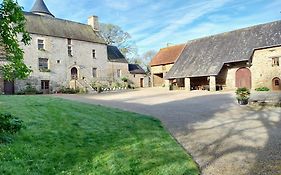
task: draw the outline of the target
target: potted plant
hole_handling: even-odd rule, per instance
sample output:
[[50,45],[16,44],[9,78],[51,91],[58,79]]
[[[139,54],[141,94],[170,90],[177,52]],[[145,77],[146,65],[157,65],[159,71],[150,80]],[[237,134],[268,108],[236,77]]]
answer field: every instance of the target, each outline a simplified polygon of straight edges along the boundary
[[248,102],[250,95],[250,90],[246,88],[238,88],[236,91],[237,99],[239,104],[242,105],[247,105],[248,103]]

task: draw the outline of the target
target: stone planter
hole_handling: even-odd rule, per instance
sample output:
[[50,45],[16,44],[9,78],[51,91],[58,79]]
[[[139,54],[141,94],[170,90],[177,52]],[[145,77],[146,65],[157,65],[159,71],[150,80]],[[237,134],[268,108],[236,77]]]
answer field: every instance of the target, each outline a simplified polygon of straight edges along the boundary
[[248,99],[241,99],[243,100],[239,99],[238,100],[238,104],[241,105],[247,105],[248,103]]

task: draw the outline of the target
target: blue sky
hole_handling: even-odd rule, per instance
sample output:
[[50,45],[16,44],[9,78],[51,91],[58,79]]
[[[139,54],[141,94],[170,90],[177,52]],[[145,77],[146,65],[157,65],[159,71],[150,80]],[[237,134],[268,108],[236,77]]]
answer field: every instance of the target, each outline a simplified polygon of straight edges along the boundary
[[[125,31],[129,32],[139,48],[139,54],[152,49],[157,50],[169,44],[176,44],[183,43],[189,40],[228,31],[263,23],[269,22],[281,19],[281,0],[117,0],[44,0],[49,9],[56,17],[81,22],[86,23],[88,16],[95,15],[99,16],[99,20],[104,23],[110,23],[118,25]],[[23,6],[25,11],[29,11],[35,0],[18,0],[19,4]]]

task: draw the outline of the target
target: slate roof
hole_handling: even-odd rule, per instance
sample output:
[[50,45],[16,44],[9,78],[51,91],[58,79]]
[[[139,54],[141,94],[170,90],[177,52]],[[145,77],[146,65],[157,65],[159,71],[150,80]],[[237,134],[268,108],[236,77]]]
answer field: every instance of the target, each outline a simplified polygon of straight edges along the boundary
[[107,48],[108,60],[111,62],[125,63],[129,63],[128,62],[125,57],[116,46],[112,46],[108,45]]
[[25,12],[26,24],[26,28],[29,33],[34,34],[64,38],[68,38],[76,40],[105,44],[105,42],[99,34],[99,33],[94,31],[90,25],[88,25],[71,21],[56,18],[52,18],[35,14],[34,14],[30,12]]
[[220,71],[225,63],[248,61],[251,59],[253,53],[255,49],[277,46],[281,45],[281,21],[277,21],[269,23],[246,28],[229,32],[207,37],[195,40],[188,42],[184,50],[174,65],[168,73],[166,77],[168,79],[177,78],[206,76],[217,75]]
[[146,73],[143,69],[139,64],[130,64],[128,65],[129,69],[129,72],[132,74],[146,74]]
[[150,63],[150,66],[156,66],[161,65],[172,64],[176,61],[183,50],[185,46],[185,44],[180,44],[182,45],[178,45],[164,48],[160,49],[160,50],[155,56]]
[[36,2],[34,4],[32,10],[31,8],[31,12],[36,13],[40,13],[52,16],[53,18],[54,16],[48,9],[46,5],[43,0],[36,0]]

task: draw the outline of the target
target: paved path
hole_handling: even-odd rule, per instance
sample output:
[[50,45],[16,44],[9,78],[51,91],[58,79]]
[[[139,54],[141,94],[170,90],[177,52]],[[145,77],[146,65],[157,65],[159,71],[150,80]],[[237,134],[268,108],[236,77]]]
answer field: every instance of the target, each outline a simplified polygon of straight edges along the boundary
[[160,119],[185,149],[194,157],[195,161],[199,164],[203,174],[210,175],[271,174],[281,174],[281,108],[273,108],[257,107],[253,108],[237,105],[233,93],[227,92],[218,92],[214,93],[197,91],[189,93],[182,91],[176,91],[170,92],[162,88],[152,88],[136,91],[95,95],[56,95],[63,98],[89,103],[105,105],[154,116]]

